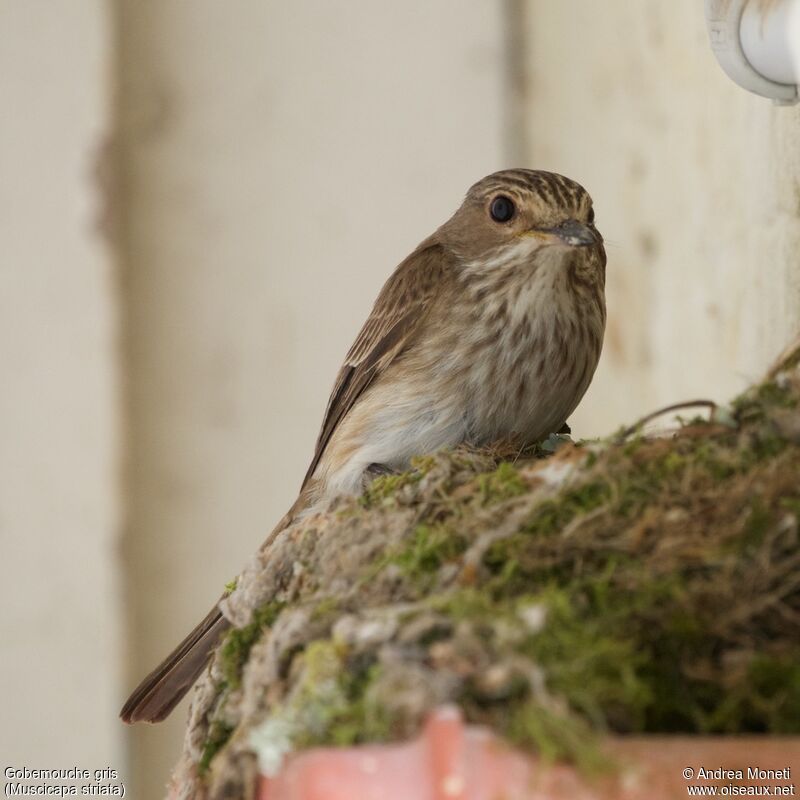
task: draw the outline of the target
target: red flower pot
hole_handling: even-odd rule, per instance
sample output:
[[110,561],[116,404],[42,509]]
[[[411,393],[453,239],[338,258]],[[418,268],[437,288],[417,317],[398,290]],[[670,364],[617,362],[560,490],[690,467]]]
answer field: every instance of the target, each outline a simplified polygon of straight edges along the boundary
[[608,741],[609,755],[623,767],[611,777],[585,779],[569,766],[544,764],[534,757],[507,746],[485,728],[465,726],[457,708],[443,708],[432,714],[421,735],[411,742],[389,745],[370,745],[347,748],[319,748],[290,755],[277,776],[261,778],[259,800],[663,800],[696,796],[764,796],[764,786],[769,788],[768,796],[796,796],[800,773],[800,738],[664,737],[613,738]]

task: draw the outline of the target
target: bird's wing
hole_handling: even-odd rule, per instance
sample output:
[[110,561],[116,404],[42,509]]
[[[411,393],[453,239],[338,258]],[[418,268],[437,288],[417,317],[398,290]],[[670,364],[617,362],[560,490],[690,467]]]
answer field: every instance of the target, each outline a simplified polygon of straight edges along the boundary
[[430,306],[434,291],[448,273],[450,260],[440,244],[425,242],[398,267],[383,287],[368,318],[351,347],[339,372],[325,412],[314,455],[303,482],[304,488],[316,469],[328,443],[337,427],[363,393],[409,344]]

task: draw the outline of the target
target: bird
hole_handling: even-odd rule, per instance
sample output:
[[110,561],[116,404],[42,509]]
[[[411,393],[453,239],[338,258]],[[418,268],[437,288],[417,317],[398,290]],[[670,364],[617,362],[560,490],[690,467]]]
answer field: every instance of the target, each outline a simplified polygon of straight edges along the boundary
[[[426,239],[392,272],[345,358],[328,401],[316,446],[296,502],[268,538],[263,549],[289,524],[333,496],[359,494],[377,474],[406,470],[414,457],[465,444],[480,448],[502,440],[533,444],[562,429],[589,386],[601,355],[606,319],[605,296],[606,255],[590,195],[579,183],[555,172],[519,168],[497,171],[473,184],[455,214]],[[133,692],[119,715],[126,722],[163,720],[195,682],[230,625],[216,604],[205,618]]]

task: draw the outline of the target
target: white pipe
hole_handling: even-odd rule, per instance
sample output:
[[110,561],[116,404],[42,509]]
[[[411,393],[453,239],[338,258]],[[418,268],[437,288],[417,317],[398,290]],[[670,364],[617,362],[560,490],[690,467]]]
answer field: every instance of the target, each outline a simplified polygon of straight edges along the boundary
[[800,81],[800,0],[705,0],[705,12],[710,44],[718,62],[731,79],[746,90],[771,99],[778,104],[792,104],[798,102],[798,85]]
[[740,38],[743,52],[754,69],[766,78],[776,83],[785,84],[800,84],[800,0],[750,0],[743,10],[740,25]]

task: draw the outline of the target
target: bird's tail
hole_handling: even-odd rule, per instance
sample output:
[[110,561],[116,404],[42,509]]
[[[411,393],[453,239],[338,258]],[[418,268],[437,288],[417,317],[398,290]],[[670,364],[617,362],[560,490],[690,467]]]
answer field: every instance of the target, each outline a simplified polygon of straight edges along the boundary
[[140,722],[158,722],[166,718],[195,682],[207,663],[224,633],[230,626],[216,604],[209,613],[160,665],[144,678],[130,696],[119,714],[125,723]]
[[[232,626],[215,604],[209,613],[160,665],[144,678],[130,696],[120,712],[121,719],[127,724],[142,721],[155,723],[165,719],[193,685],[210,659],[225,632]],[[272,531],[261,547],[262,551],[268,548],[279,533],[287,528],[299,514],[313,504],[313,495],[311,491],[303,490],[295,503]]]

